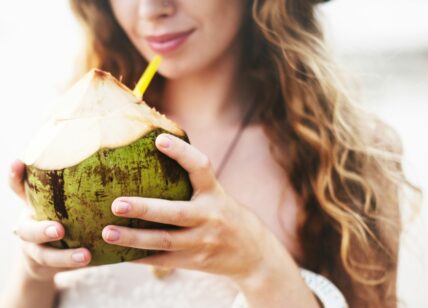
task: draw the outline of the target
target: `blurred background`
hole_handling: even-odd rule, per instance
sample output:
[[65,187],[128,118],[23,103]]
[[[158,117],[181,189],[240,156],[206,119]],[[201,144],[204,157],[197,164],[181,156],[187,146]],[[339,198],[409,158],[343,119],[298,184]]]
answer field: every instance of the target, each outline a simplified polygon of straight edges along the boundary
[[[410,178],[428,193],[428,0],[335,0],[320,7],[319,13],[326,30],[326,36],[339,63],[357,81],[360,91],[360,103],[395,127],[402,138],[405,150],[405,168]],[[0,0],[0,105],[3,109],[0,113],[0,138],[3,142],[0,153],[0,292],[8,282],[19,251],[19,242],[12,234],[12,229],[16,225],[24,206],[9,190],[7,182],[10,163],[21,154],[36,128],[42,123],[48,109],[57,96],[63,91],[72,72],[77,52],[82,46],[79,27],[70,12],[67,1]],[[406,225],[402,240],[398,288],[402,307],[428,307],[428,227],[428,213],[424,205],[419,217]]]

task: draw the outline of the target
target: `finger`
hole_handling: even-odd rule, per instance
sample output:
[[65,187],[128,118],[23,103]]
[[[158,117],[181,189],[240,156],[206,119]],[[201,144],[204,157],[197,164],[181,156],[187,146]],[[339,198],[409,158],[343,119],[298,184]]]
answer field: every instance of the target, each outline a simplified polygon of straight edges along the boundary
[[25,217],[16,230],[16,234],[24,241],[38,244],[59,240],[64,237],[64,230],[63,226],[59,223],[54,221],[37,221],[29,217]]
[[133,197],[122,197],[115,200],[112,205],[112,212],[116,215],[131,218],[137,218],[149,221],[168,224],[185,227],[190,227],[198,225],[202,223],[204,219],[202,211],[202,207],[196,207],[192,202],[184,201],[171,201],[162,199]]
[[73,268],[88,265],[91,259],[91,255],[88,249],[84,248],[62,250],[31,243],[24,246],[24,252],[31,258],[40,265],[43,266],[58,268]]
[[142,249],[172,251],[187,249],[197,246],[197,239],[194,233],[188,229],[178,230],[164,230],[142,229],[137,229],[115,226],[108,226],[103,229],[102,236],[105,241],[111,244]]
[[177,137],[167,134],[160,134],[156,140],[156,145],[159,150],[171,158],[177,161],[189,174],[194,191],[205,191],[214,188],[217,182],[208,157],[202,153],[193,146]]
[[9,178],[9,184],[13,191],[21,198],[25,201],[26,200],[25,193],[24,182],[25,170],[25,166],[22,161],[17,160],[11,164]]

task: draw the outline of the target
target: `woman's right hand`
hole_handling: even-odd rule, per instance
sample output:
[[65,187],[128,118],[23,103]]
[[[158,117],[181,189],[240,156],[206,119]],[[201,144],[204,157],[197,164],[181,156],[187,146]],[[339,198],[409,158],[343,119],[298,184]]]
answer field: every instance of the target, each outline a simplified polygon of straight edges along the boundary
[[[24,216],[16,230],[16,234],[23,240],[23,252],[27,273],[33,279],[44,281],[53,280],[54,275],[59,272],[81,267],[86,266],[90,262],[91,256],[90,252],[86,248],[68,249],[58,249],[45,246],[42,244],[62,239],[64,235],[64,228],[60,223],[53,221],[36,221],[29,215]],[[12,164],[9,182],[12,189],[18,196],[26,202],[24,182],[25,166],[22,162],[17,161]]]

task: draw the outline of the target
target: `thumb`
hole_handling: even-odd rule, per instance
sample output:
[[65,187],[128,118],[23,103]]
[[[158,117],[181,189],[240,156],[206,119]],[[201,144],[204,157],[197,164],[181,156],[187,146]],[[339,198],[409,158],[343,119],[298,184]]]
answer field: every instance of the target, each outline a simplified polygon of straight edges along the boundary
[[217,181],[215,175],[208,157],[197,149],[192,145],[174,136],[167,134],[160,134],[156,140],[156,145],[158,149],[166,155],[175,160],[188,172],[192,186],[195,191],[207,191],[215,187],[216,187]]

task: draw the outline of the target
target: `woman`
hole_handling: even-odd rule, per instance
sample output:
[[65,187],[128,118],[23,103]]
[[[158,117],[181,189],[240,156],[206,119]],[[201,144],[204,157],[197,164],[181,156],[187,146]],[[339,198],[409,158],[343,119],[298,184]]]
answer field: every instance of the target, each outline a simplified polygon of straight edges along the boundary
[[[132,88],[150,59],[156,54],[164,55],[158,76],[145,97],[146,101],[178,123],[189,135],[192,147],[168,135],[161,135],[156,141],[158,149],[178,162],[189,172],[195,192],[191,202],[181,203],[127,196],[117,199],[111,207],[115,215],[164,222],[172,222],[185,228],[179,231],[163,232],[108,226],[103,230],[102,238],[113,245],[166,250],[163,254],[139,260],[127,277],[114,273],[125,269],[119,266],[85,269],[80,279],[95,277],[96,282],[87,288],[78,288],[79,278],[60,295],[60,306],[84,306],[90,299],[90,288],[109,283],[99,277],[115,277],[128,288],[119,292],[117,284],[104,296],[110,301],[156,278],[146,275],[137,279],[147,269],[140,264],[153,265],[159,277],[164,266],[175,270],[166,270],[163,288],[168,289],[176,277],[184,285],[193,279],[206,279],[211,273],[234,290],[217,303],[209,296],[216,290],[198,285],[199,298],[194,298],[193,307],[229,307],[239,289],[249,307],[319,307],[325,294],[318,292],[301,268],[316,272],[328,279],[343,293],[350,307],[397,307],[396,282],[399,232],[399,193],[402,187],[409,186],[402,172],[400,150],[395,136],[386,126],[354,107],[324,48],[320,28],[315,19],[316,0],[203,0],[119,0],[103,1],[73,0],[71,5],[85,27],[88,41],[84,71],[94,66],[109,71]],[[64,234],[63,226],[54,222],[35,222],[30,218],[16,231],[24,242],[22,271],[9,298],[12,307],[30,307],[36,301],[39,307],[52,307],[57,292],[53,277],[58,272],[88,265],[91,253],[85,248],[58,251],[37,244],[60,239]],[[22,163],[12,165],[11,185],[19,195],[24,196]],[[176,305],[191,306],[178,299],[186,296],[184,287],[171,295]],[[144,305],[153,292],[122,302]],[[197,278],[184,268],[201,272]],[[101,276],[103,270],[114,276]]]

